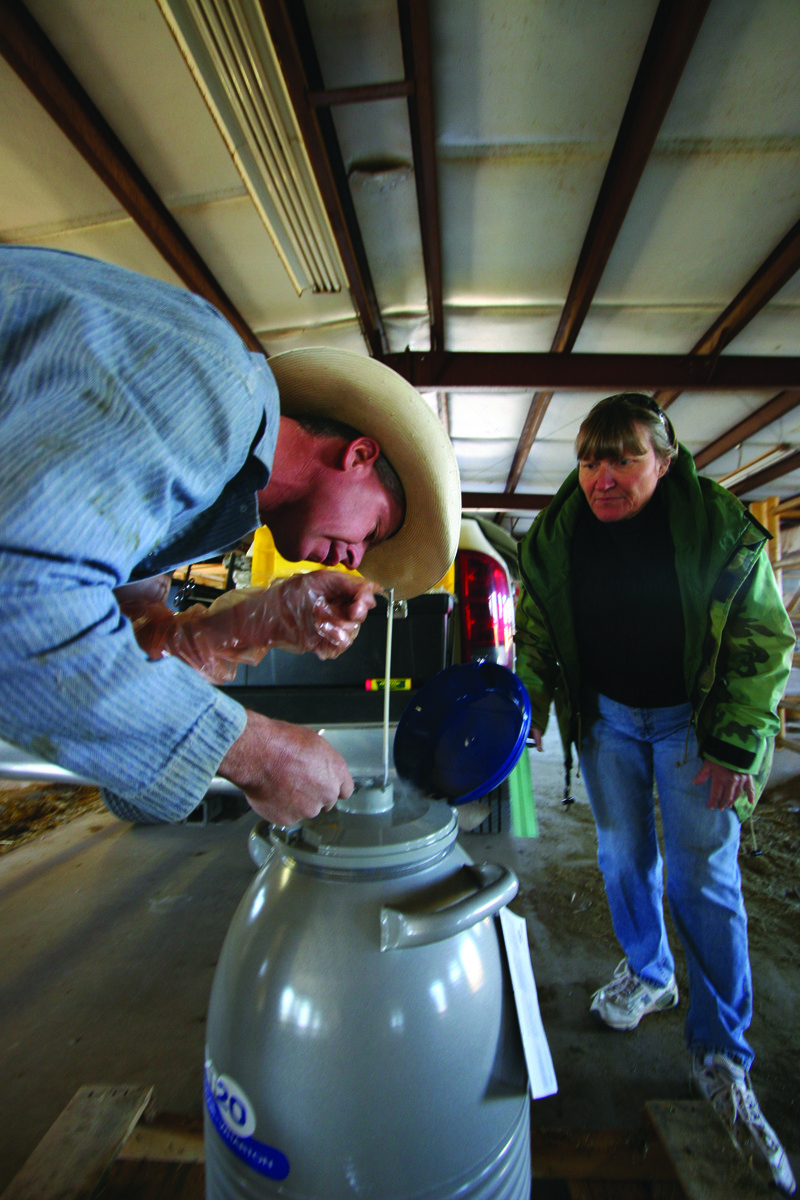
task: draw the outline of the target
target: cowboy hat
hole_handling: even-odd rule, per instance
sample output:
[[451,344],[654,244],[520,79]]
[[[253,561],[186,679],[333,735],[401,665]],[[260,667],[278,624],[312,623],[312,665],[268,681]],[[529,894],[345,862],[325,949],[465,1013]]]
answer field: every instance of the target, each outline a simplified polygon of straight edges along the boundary
[[395,591],[395,599],[408,599],[433,587],[449,569],[457,550],[461,514],[460,481],[456,458],[444,428],[415,388],[385,364],[355,352],[319,347],[289,350],[268,359],[278,386],[281,414],[290,417],[325,417],[346,423],[377,442],[402,483],[406,500],[405,522],[392,538],[367,552],[360,567],[362,574]]

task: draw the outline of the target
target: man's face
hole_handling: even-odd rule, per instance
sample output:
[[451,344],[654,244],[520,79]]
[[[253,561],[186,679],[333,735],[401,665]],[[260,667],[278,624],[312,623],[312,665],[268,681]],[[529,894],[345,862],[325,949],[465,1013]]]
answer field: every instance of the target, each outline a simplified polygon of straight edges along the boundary
[[341,564],[353,569],[358,568],[366,552],[387,539],[400,529],[404,513],[398,502],[387,493],[373,469],[366,471],[342,471],[326,473],[303,501],[271,515],[268,521],[279,553],[289,561],[307,560],[329,566]]
[[636,431],[641,443],[648,447],[644,454],[615,459],[581,460],[579,464],[579,483],[595,516],[602,521],[611,522],[630,518],[642,510],[654,494],[659,480],[665,473],[668,465],[657,457],[645,426],[637,426]]

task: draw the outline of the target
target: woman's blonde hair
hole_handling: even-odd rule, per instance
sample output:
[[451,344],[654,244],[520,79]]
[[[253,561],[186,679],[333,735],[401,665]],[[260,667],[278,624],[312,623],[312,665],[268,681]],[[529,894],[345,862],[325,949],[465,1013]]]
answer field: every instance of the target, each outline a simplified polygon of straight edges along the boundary
[[642,438],[642,426],[647,430],[655,454],[664,463],[670,462],[678,453],[677,442],[672,424],[652,397],[637,392],[624,392],[607,397],[596,404],[582,423],[574,446],[578,461],[611,459],[646,453],[647,445]]

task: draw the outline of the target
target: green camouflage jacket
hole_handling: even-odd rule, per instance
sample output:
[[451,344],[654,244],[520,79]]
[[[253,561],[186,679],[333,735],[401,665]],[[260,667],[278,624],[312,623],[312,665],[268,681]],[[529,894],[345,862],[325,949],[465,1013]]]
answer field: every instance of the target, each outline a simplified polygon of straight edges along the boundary
[[[777,706],[787,683],[795,642],[794,631],[781,599],[770,562],[764,550],[769,535],[732,494],[713,481],[698,477],[690,455],[684,446],[659,486],[664,490],[685,622],[684,674],[701,756],[735,770],[756,775],[756,795],[760,794],[769,775],[774,739],[779,729]],[[576,470],[569,476],[546,510],[539,515],[521,546],[520,565],[524,588],[517,606],[516,670],[531,696],[534,727],[545,730],[552,701],[555,706],[565,753],[568,787],[573,745],[580,745],[580,670],[571,607],[570,578],[570,546],[583,499]],[[743,796],[736,805],[740,818],[750,814],[752,809]]]

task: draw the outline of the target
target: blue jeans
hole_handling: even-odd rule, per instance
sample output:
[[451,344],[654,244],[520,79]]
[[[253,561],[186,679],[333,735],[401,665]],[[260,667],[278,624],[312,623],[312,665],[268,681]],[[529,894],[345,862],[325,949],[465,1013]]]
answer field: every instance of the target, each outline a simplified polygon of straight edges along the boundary
[[[672,917],[685,952],[689,979],[689,1005],[684,1028],[689,1049],[722,1051],[749,1068],[754,1054],[744,1036],[752,1017],[752,982],[748,950],[747,925],[738,860],[740,822],[733,810],[711,810],[707,807],[710,783],[699,786],[691,783],[701,766],[689,705],[648,709],[633,709],[592,692],[584,700],[580,766],[598,829],[598,856],[615,931],[632,971],[655,984],[667,984],[675,969],[663,915],[663,865],[667,872],[666,890]],[[661,811],[664,853],[663,861],[655,827],[654,783]]]

